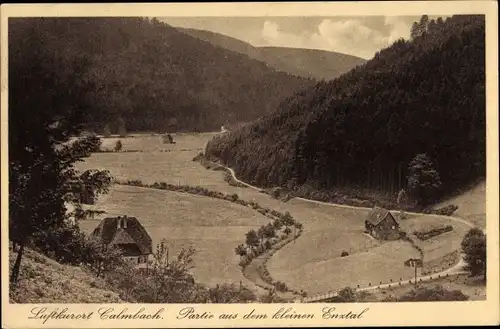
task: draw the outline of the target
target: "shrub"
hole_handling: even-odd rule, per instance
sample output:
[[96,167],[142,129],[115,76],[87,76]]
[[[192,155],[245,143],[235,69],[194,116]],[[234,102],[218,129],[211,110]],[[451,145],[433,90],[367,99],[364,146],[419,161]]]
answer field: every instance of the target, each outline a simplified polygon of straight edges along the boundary
[[270,241],[268,240],[266,240],[265,244],[265,248],[268,249],[272,248],[270,247],[272,246]]
[[262,303],[282,303],[286,302],[286,300],[276,295],[272,290],[268,290],[268,294],[261,297],[260,297],[259,301]]
[[116,152],[120,152],[122,149],[122,142],[119,140],[118,140],[115,145],[114,150]]
[[47,256],[56,260],[57,262],[65,264],[78,265],[82,262],[85,262],[88,258],[86,247],[86,239],[84,234],[80,230],[79,226],[67,223],[65,223],[60,227],[38,232],[33,236],[33,246]]
[[465,301],[469,299],[469,297],[459,290],[446,290],[442,285],[437,285],[432,288],[424,287],[413,290],[404,295],[397,300],[399,301]]
[[480,229],[476,228],[471,228],[467,233],[463,239],[461,245],[461,250],[465,255],[464,259],[466,263],[466,268],[472,276],[483,274],[483,280],[486,280],[486,266],[487,262],[486,253],[486,235]]
[[82,262],[98,277],[109,272],[113,271],[117,268],[123,264],[122,254],[121,250],[111,245],[105,245],[103,244],[95,238],[89,238],[86,242],[84,249],[84,256]]
[[337,297],[335,301],[340,302],[354,302],[356,301],[356,297],[355,290],[349,287],[346,287],[339,291],[339,292]]
[[283,292],[287,292],[288,290],[288,289],[285,283],[281,282],[282,281],[278,281],[273,284],[277,291]]
[[345,257],[349,255],[350,254],[346,251],[342,251],[341,253],[341,257]]
[[[144,185],[141,180],[129,180],[124,183],[127,185],[142,187],[144,186]],[[158,184],[156,183],[155,183],[153,184]]]
[[240,285],[239,287],[233,284],[222,284],[208,290],[209,300],[212,303],[244,303],[257,300],[256,296],[252,291],[247,288]]
[[434,210],[433,213],[438,215],[451,216],[458,208],[458,206],[454,205],[450,205]]

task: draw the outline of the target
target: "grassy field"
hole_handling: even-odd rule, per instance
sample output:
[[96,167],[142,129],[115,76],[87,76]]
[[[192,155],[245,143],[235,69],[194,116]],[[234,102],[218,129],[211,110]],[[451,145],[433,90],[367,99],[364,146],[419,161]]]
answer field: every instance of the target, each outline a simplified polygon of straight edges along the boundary
[[450,204],[454,204],[458,206],[458,208],[454,215],[461,217],[473,223],[480,228],[486,228],[486,182],[482,181],[470,189],[461,194],[443,202],[439,205],[435,207],[445,206]]
[[414,241],[424,250],[424,259],[425,263],[431,262],[435,262],[446,255],[460,249],[460,245],[464,236],[470,228],[470,227],[462,223],[446,217],[437,218],[425,215],[410,218],[400,222],[401,227],[405,232],[409,233],[416,231],[428,230],[449,225],[453,227],[452,231],[444,233],[438,236],[422,241],[414,237]]
[[124,151],[131,150],[139,150],[143,152],[129,152],[95,153],[86,161],[78,164],[77,168],[83,170],[92,168],[109,170],[116,179],[140,180],[145,183],[152,183],[159,181],[176,184],[212,186],[218,184],[220,173],[216,172],[206,172],[198,163],[191,161],[195,155],[203,150],[206,143],[214,134],[203,134],[195,135],[184,134],[173,137],[177,144],[163,144],[161,136],[150,136],[126,138],[103,138],[102,149],[112,149],[117,140],[122,141]]
[[[349,209],[309,203],[294,199],[287,203],[295,210],[290,212],[304,223],[304,232],[301,238],[277,253],[268,263],[268,268],[275,278],[289,283],[297,289],[303,289],[312,294],[338,289],[348,286],[352,287],[372,285],[402,279],[411,279],[414,274],[413,269],[404,266],[404,261],[411,257],[419,257],[418,252],[408,243],[403,241],[379,242],[364,234],[364,224],[368,211],[360,209]],[[424,250],[424,271],[447,268],[456,263],[449,255],[460,248],[460,243],[469,227],[451,219],[426,216],[412,216],[401,222],[402,229],[407,232],[431,228],[443,225],[452,225],[454,230],[424,241],[415,241]],[[343,249],[350,254],[346,257],[339,257]]]
[[[240,279],[245,284],[250,285],[242,274],[238,265],[239,257],[234,252],[234,247],[244,241],[244,236],[247,231],[268,223],[269,219],[255,211],[226,201],[188,194],[127,186],[115,185],[108,194],[100,198],[94,207],[107,212],[103,216],[112,216],[125,215],[137,217],[152,237],[153,245],[160,242],[162,238],[167,239],[170,250],[170,254],[173,258],[182,248],[194,247],[197,251],[194,258],[195,267],[193,273],[199,282],[212,286],[218,283],[227,282],[239,283]],[[90,232],[98,225],[99,220],[80,221],[80,225],[85,232]]]
[[[287,203],[295,210],[290,212],[304,224],[304,233],[296,242],[278,251],[268,263],[269,272],[278,280],[285,281],[297,289],[303,289],[310,295],[349,286],[354,287],[358,285],[366,286],[370,283],[374,285],[403,277],[411,277],[413,272],[403,264],[406,259],[419,255],[409,243],[400,241],[388,242],[380,242],[364,234],[364,221],[368,211],[360,209],[347,209],[309,203],[304,201],[293,199]],[[350,255],[346,257],[340,256],[345,249]]]
[[[304,233],[296,242],[288,245],[276,253],[268,263],[268,269],[274,279],[282,281],[295,289],[302,289],[312,294],[350,286],[376,284],[413,276],[413,269],[405,267],[403,262],[410,257],[417,257],[418,253],[409,243],[401,241],[381,243],[363,233],[367,210],[341,208],[315,204],[295,199],[284,203],[252,189],[229,186],[220,171],[207,170],[192,158],[202,150],[213,134],[185,135],[174,136],[175,144],[163,144],[160,136],[121,138],[124,150],[140,150],[144,152],[118,153],[96,153],[79,165],[79,169],[96,168],[107,169],[118,179],[137,179],[145,183],[163,182],[177,184],[197,185],[228,194],[237,193],[241,199],[258,202],[262,206],[283,212],[288,211],[304,226]],[[156,244],[163,236],[171,243],[173,254],[183,246],[194,245],[199,251],[195,261],[195,275],[201,282],[212,285],[226,280],[247,282],[237,265],[239,257],[234,254],[234,246],[243,242],[246,231],[268,222],[266,218],[251,210],[220,200],[172,192],[121,186],[116,186],[110,193],[99,200],[98,206],[110,215],[124,215],[137,216],[150,232]],[[402,222],[403,229],[409,231],[435,225],[450,224],[454,227],[453,231],[419,243],[424,251],[425,261],[438,267],[450,261],[450,253],[457,249],[467,227],[445,219],[417,215]],[[104,139],[103,148],[112,148],[119,138]],[[88,231],[96,226],[97,221],[82,224]],[[349,256],[340,258],[341,251],[347,251]]]

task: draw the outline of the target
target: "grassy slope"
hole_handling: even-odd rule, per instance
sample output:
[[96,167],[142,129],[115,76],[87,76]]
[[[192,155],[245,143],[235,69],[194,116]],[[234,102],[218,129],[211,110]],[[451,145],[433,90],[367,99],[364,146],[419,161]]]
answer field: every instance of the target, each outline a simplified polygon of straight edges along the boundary
[[461,217],[473,223],[481,228],[486,228],[486,182],[482,181],[471,188],[460,194],[447,200],[436,206],[437,207],[445,206],[450,204],[454,204],[458,206],[458,208],[454,215]]
[[312,78],[329,80],[337,77],[355,67],[364,63],[364,59],[354,56],[335,52],[311,49],[292,48],[280,47],[255,47],[247,43],[237,39],[220,34],[208,31],[184,28],[176,28],[180,31],[197,38],[208,42],[212,44],[238,53],[247,55],[251,58],[265,63],[269,66],[280,71],[299,76]]
[[[38,253],[31,250],[27,250],[23,258],[21,268],[20,277],[17,288],[11,291],[10,296],[11,303],[53,303],[55,300],[59,303],[121,303],[123,302],[116,293],[103,289],[104,283],[97,279],[91,273],[78,267],[63,265]],[[12,267],[17,253],[9,252],[10,267]]]
[[[365,217],[368,211],[360,209],[346,209],[308,203],[300,200],[291,200],[286,204],[293,208],[292,215],[296,216],[304,225],[304,233],[295,243],[287,246],[275,254],[268,264],[269,272],[277,279],[288,283],[297,289],[304,289],[310,294],[318,293],[349,286],[376,284],[401,277],[411,277],[412,272],[402,264],[409,256],[417,256],[416,252],[409,244],[398,241],[393,242],[381,243],[363,234]],[[340,258],[342,250],[349,251],[349,256]]]
[[337,77],[355,67],[363,64],[366,60],[354,56],[335,52],[311,49],[290,48],[282,47],[263,47],[259,49],[259,57],[258,59],[279,70],[293,74],[306,77],[310,77],[318,79],[330,80]]

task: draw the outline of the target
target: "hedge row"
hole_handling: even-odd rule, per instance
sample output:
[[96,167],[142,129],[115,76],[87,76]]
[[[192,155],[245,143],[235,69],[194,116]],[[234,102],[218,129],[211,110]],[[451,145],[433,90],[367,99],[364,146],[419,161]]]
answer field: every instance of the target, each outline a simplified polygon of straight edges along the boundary
[[[250,247],[250,252],[245,255],[241,257],[239,264],[243,269],[250,264],[253,259],[267,252],[272,256],[276,250],[278,250],[288,243],[294,240],[293,236],[284,232],[279,236],[280,230],[281,229],[277,229],[276,236],[273,238],[268,239],[262,244],[255,246]],[[296,222],[295,224],[297,228],[296,235],[297,239],[302,233],[302,224]],[[268,217],[273,218],[273,221],[279,221],[281,217],[277,216],[275,217],[271,213],[267,213]]]
[[435,209],[425,209],[424,208],[423,213],[429,214],[433,214],[447,216],[451,216],[458,208],[458,206],[452,204],[441,208]]
[[[225,194],[221,192],[210,190],[204,187],[198,186],[183,185],[179,185],[162,182],[156,182],[152,184],[146,184],[139,180],[127,180],[123,181],[117,180],[114,182],[121,185],[125,185],[165,190],[177,192],[181,192],[205,196],[224,200],[232,202],[239,204],[243,206],[252,207],[255,209],[256,204],[254,202],[250,202],[243,200],[241,200],[237,194]],[[266,208],[263,208],[257,205],[263,212],[266,212]]]
[[[267,268],[267,264],[268,258],[258,267],[259,274],[264,281],[275,288],[278,292],[291,292],[296,295],[299,295],[303,297],[307,297],[307,293],[301,290],[302,291],[293,290],[289,289],[285,283],[280,281],[274,280],[271,276]],[[282,248],[286,245],[294,240],[294,236],[285,239],[281,241],[274,246],[268,252],[271,257],[275,252]],[[302,229],[297,230],[296,239],[302,234]],[[269,289],[268,287],[264,289]]]
[[426,240],[444,233],[449,232],[453,230],[453,228],[451,225],[447,225],[447,226],[426,231],[414,231],[413,233],[418,239],[422,240]]

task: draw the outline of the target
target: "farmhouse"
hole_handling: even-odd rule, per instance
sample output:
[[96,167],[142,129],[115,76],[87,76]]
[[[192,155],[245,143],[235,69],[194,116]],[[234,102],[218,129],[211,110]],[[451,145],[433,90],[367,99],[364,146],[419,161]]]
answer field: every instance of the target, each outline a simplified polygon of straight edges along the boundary
[[365,222],[365,227],[368,232],[375,238],[388,240],[391,239],[397,239],[399,236],[399,225],[391,213],[387,210],[379,207],[374,207],[368,215],[368,218]]
[[123,257],[127,260],[133,263],[138,267],[144,267],[148,260],[150,254],[152,254],[152,239],[136,217],[119,216],[117,217],[112,217],[104,218],[98,226],[94,230],[91,235],[92,236],[98,238],[104,245],[113,245],[119,247],[123,252]]

